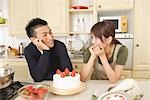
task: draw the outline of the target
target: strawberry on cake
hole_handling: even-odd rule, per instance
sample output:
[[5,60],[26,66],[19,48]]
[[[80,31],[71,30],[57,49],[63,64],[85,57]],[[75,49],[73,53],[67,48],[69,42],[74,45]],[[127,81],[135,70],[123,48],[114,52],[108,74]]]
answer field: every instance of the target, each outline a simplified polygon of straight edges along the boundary
[[58,69],[57,68],[56,74],[53,75],[53,86],[58,89],[71,89],[78,88],[79,87],[81,83],[80,78],[80,74],[76,73],[75,69],[74,71],[73,69],[72,72],[69,72],[68,68],[66,68],[64,72],[62,72]]

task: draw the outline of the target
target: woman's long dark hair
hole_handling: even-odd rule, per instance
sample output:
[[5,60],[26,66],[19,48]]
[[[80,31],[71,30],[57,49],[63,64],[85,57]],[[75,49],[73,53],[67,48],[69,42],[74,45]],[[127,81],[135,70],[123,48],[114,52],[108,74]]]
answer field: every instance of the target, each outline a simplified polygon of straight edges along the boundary
[[114,44],[122,44],[116,39],[115,38],[115,29],[113,24],[111,23],[113,22],[107,21],[102,21],[104,22],[99,22],[94,25],[91,29],[91,33],[95,35],[93,36],[99,37],[102,41],[102,36],[105,36],[103,37],[108,38],[110,36],[113,38],[111,43]]

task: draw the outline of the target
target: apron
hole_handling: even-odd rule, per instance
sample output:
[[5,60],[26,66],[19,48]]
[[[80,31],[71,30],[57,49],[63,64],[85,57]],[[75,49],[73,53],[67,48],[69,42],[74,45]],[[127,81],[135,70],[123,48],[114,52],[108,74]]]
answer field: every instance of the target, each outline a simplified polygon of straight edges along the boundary
[[[92,80],[107,80],[108,78],[104,69],[102,65],[98,62],[98,58],[97,58],[93,67],[91,74],[92,74],[91,77]],[[111,63],[110,64],[113,69],[114,69],[116,64],[117,56],[119,50],[122,45],[121,44],[117,44],[115,48],[115,50],[113,56],[113,62]]]

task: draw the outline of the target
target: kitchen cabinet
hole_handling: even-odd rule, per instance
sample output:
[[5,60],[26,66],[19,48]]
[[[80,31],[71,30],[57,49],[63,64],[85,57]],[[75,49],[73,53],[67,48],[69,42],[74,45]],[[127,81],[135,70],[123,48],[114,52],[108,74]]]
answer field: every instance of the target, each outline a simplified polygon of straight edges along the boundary
[[10,59],[4,59],[6,60],[2,59],[4,60],[0,61],[0,66],[4,66],[5,67],[11,68],[15,71],[14,76],[14,80],[21,81],[32,81],[32,79],[29,72],[27,64],[25,60]]
[[66,0],[36,0],[38,1],[37,5],[38,4],[37,8],[38,12],[37,16],[44,19],[48,22],[50,27],[52,30],[52,31],[54,34],[55,36],[55,33],[66,33]]
[[36,17],[36,0],[9,0],[9,17],[10,21],[9,19],[10,23],[10,35],[15,36],[24,36],[22,35],[26,36],[25,27],[29,20],[35,17]]
[[134,0],[97,0],[97,10],[110,10],[108,11],[117,10],[127,10],[135,8],[134,7]]
[[133,56],[134,54],[133,69],[133,75],[131,75],[135,78],[149,78],[150,80],[150,47],[149,45],[150,41],[149,36],[150,38],[150,29],[149,31],[150,23],[149,25],[150,21],[150,5],[149,7],[150,1],[148,0],[136,0],[135,2],[135,6],[134,29],[134,52]]
[[46,20],[49,24],[49,25],[53,32],[57,34],[58,33],[66,33],[66,1],[64,0],[9,0],[10,23],[10,34],[15,36],[26,35],[25,28],[25,27],[29,20],[33,19],[31,18],[39,17]]
[[127,69],[124,69],[122,75],[121,74],[121,79],[130,78],[132,78],[132,71]]

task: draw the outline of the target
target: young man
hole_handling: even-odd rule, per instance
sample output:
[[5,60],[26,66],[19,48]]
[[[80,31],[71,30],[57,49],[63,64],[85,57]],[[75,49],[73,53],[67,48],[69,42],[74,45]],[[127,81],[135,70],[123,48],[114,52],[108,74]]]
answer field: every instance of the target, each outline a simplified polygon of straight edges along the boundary
[[26,27],[26,31],[28,36],[31,41],[31,42],[25,49],[24,53],[29,67],[30,73],[33,79],[37,82],[45,80],[53,80],[53,76],[58,68],[63,71],[64,71],[66,67],[71,71],[72,71],[72,65],[68,55],[67,50],[65,44],[57,40],[55,40],[54,41],[52,32],[48,25],[48,24],[46,21],[39,18],[35,18],[30,21]]

